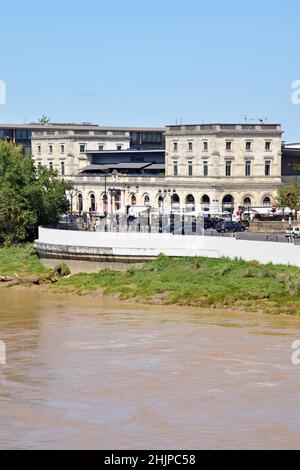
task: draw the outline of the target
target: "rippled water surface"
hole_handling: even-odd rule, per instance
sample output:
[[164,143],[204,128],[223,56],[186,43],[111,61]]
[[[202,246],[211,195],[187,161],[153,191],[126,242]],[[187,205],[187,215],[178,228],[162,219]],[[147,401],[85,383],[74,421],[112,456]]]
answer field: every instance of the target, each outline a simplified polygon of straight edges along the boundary
[[300,367],[291,364],[291,342],[300,338],[299,320],[250,314],[243,314],[202,311],[190,308],[123,306],[106,303],[100,299],[52,295],[32,290],[0,289],[0,339],[5,341],[7,346],[7,364],[0,367],[0,448],[8,449],[21,448],[29,449],[86,448],[112,449],[149,448],[195,448],[298,448],[300,443]]

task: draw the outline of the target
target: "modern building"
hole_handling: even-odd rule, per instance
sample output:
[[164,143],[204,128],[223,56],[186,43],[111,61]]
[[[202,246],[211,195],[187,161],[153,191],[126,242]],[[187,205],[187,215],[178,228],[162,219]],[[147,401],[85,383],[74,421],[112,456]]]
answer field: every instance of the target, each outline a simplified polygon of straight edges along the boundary
[[24,154],[28,157],[31,157],[31,142],[32,130],[36,127],[29,125],[20,125],[0,124],[0,140],[5,140],[13,142],[18,145],[22,146]]
[[300,183],[300,143],[293,143],[289,144],[285,143],[282,146],[282,171],[281,169],[282,177],[282,181],[283,183],[291,181],[291,180]]

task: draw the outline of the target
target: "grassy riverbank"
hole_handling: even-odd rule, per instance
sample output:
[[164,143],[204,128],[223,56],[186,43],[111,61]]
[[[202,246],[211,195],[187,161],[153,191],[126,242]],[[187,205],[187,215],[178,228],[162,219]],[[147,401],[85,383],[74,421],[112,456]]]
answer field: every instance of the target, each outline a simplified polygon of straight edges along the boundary
[[238,260],[198,258],[190,258],[176,259],[160,256],[157,260],[145,264],[138,268],[130,268],[124,273],[107,270],[94,274],[78,274],[62,280],[53,288],[61,292],[71,292],[85,294],[102,288],[105,295],[119,295],[121,299],[129,299],[133,298],[140,302],[214,307],[235,308],[278,314],[282,313],[295,315],[300,313],[300,270],[294,267],[270,265],[263,266],[256,262],[246,262]]
[[[130,299],[140,302],[158,304],[172,304],[247,310],[278,314],[282,313],[296,315],[300,313],[300,269],[295,267],[274,265],[261,265],[256,262],[247,262],[238,260],[197,258],[188,258],[176,259],[160,256],[157,260],[147,263],[140,267],[129,267],[127,271],[120,272],[107,269],[93,274],[77,274],[60,280],[48,288],[61,293],[74,293],[83,295],[97,292],[109,296],[117,295],[124,300]],[[49,274],[49,270],[44,268],[38,259],[32,245],[20,246],[0,249],[0,276],[17,274],[23,276],[28,274],[41,276],[42,281]]]
[[37,256],[35,249],[32,244],[22,244],[18,245],[14,245],[9,247],[0,247],[0,276],[12,276],[17,275],[21,277],[32,275],[42,276],[47,275],[51,270],[44,268]]

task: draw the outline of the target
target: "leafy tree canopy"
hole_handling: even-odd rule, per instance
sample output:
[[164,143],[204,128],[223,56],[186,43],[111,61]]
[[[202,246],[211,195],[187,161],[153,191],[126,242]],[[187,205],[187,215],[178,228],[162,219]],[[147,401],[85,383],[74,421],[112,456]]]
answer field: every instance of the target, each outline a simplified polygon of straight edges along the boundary
[[59,179],[56,172],[45,167],[35,168],[33,161],[23,155],[22,148],[11,143],[0,140],[0,242],[16,242],[28,240],[32,240],[36,235],[38,225],[55,224],[58,222],[59,214],[64,213],[69,209],[69,205],[66,195],[66,191],[71,190],[73,185],[70,182]]
[[297,217],[297,213],[300,209],[300,185],[295,182],[296,181],[292,181],[279,188],[278,191],[278,195],[277,202],[280,207],[288,207],[292,210],[294,210],[296,214],[296,219]]

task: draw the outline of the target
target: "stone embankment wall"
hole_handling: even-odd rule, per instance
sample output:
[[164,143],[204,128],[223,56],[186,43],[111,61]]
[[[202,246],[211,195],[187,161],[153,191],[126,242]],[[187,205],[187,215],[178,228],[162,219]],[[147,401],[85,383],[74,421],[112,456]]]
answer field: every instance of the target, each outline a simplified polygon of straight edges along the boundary
[[[262,232],[267,233],[285,233],[285,232],[289,226],[288,222],[286,221],[252,221],[250,222],[250,226],[249,228],[251,232],[262,233]],[[292,221],[292,226],[299,226],[300,222],[294,221],[293,223]]]

